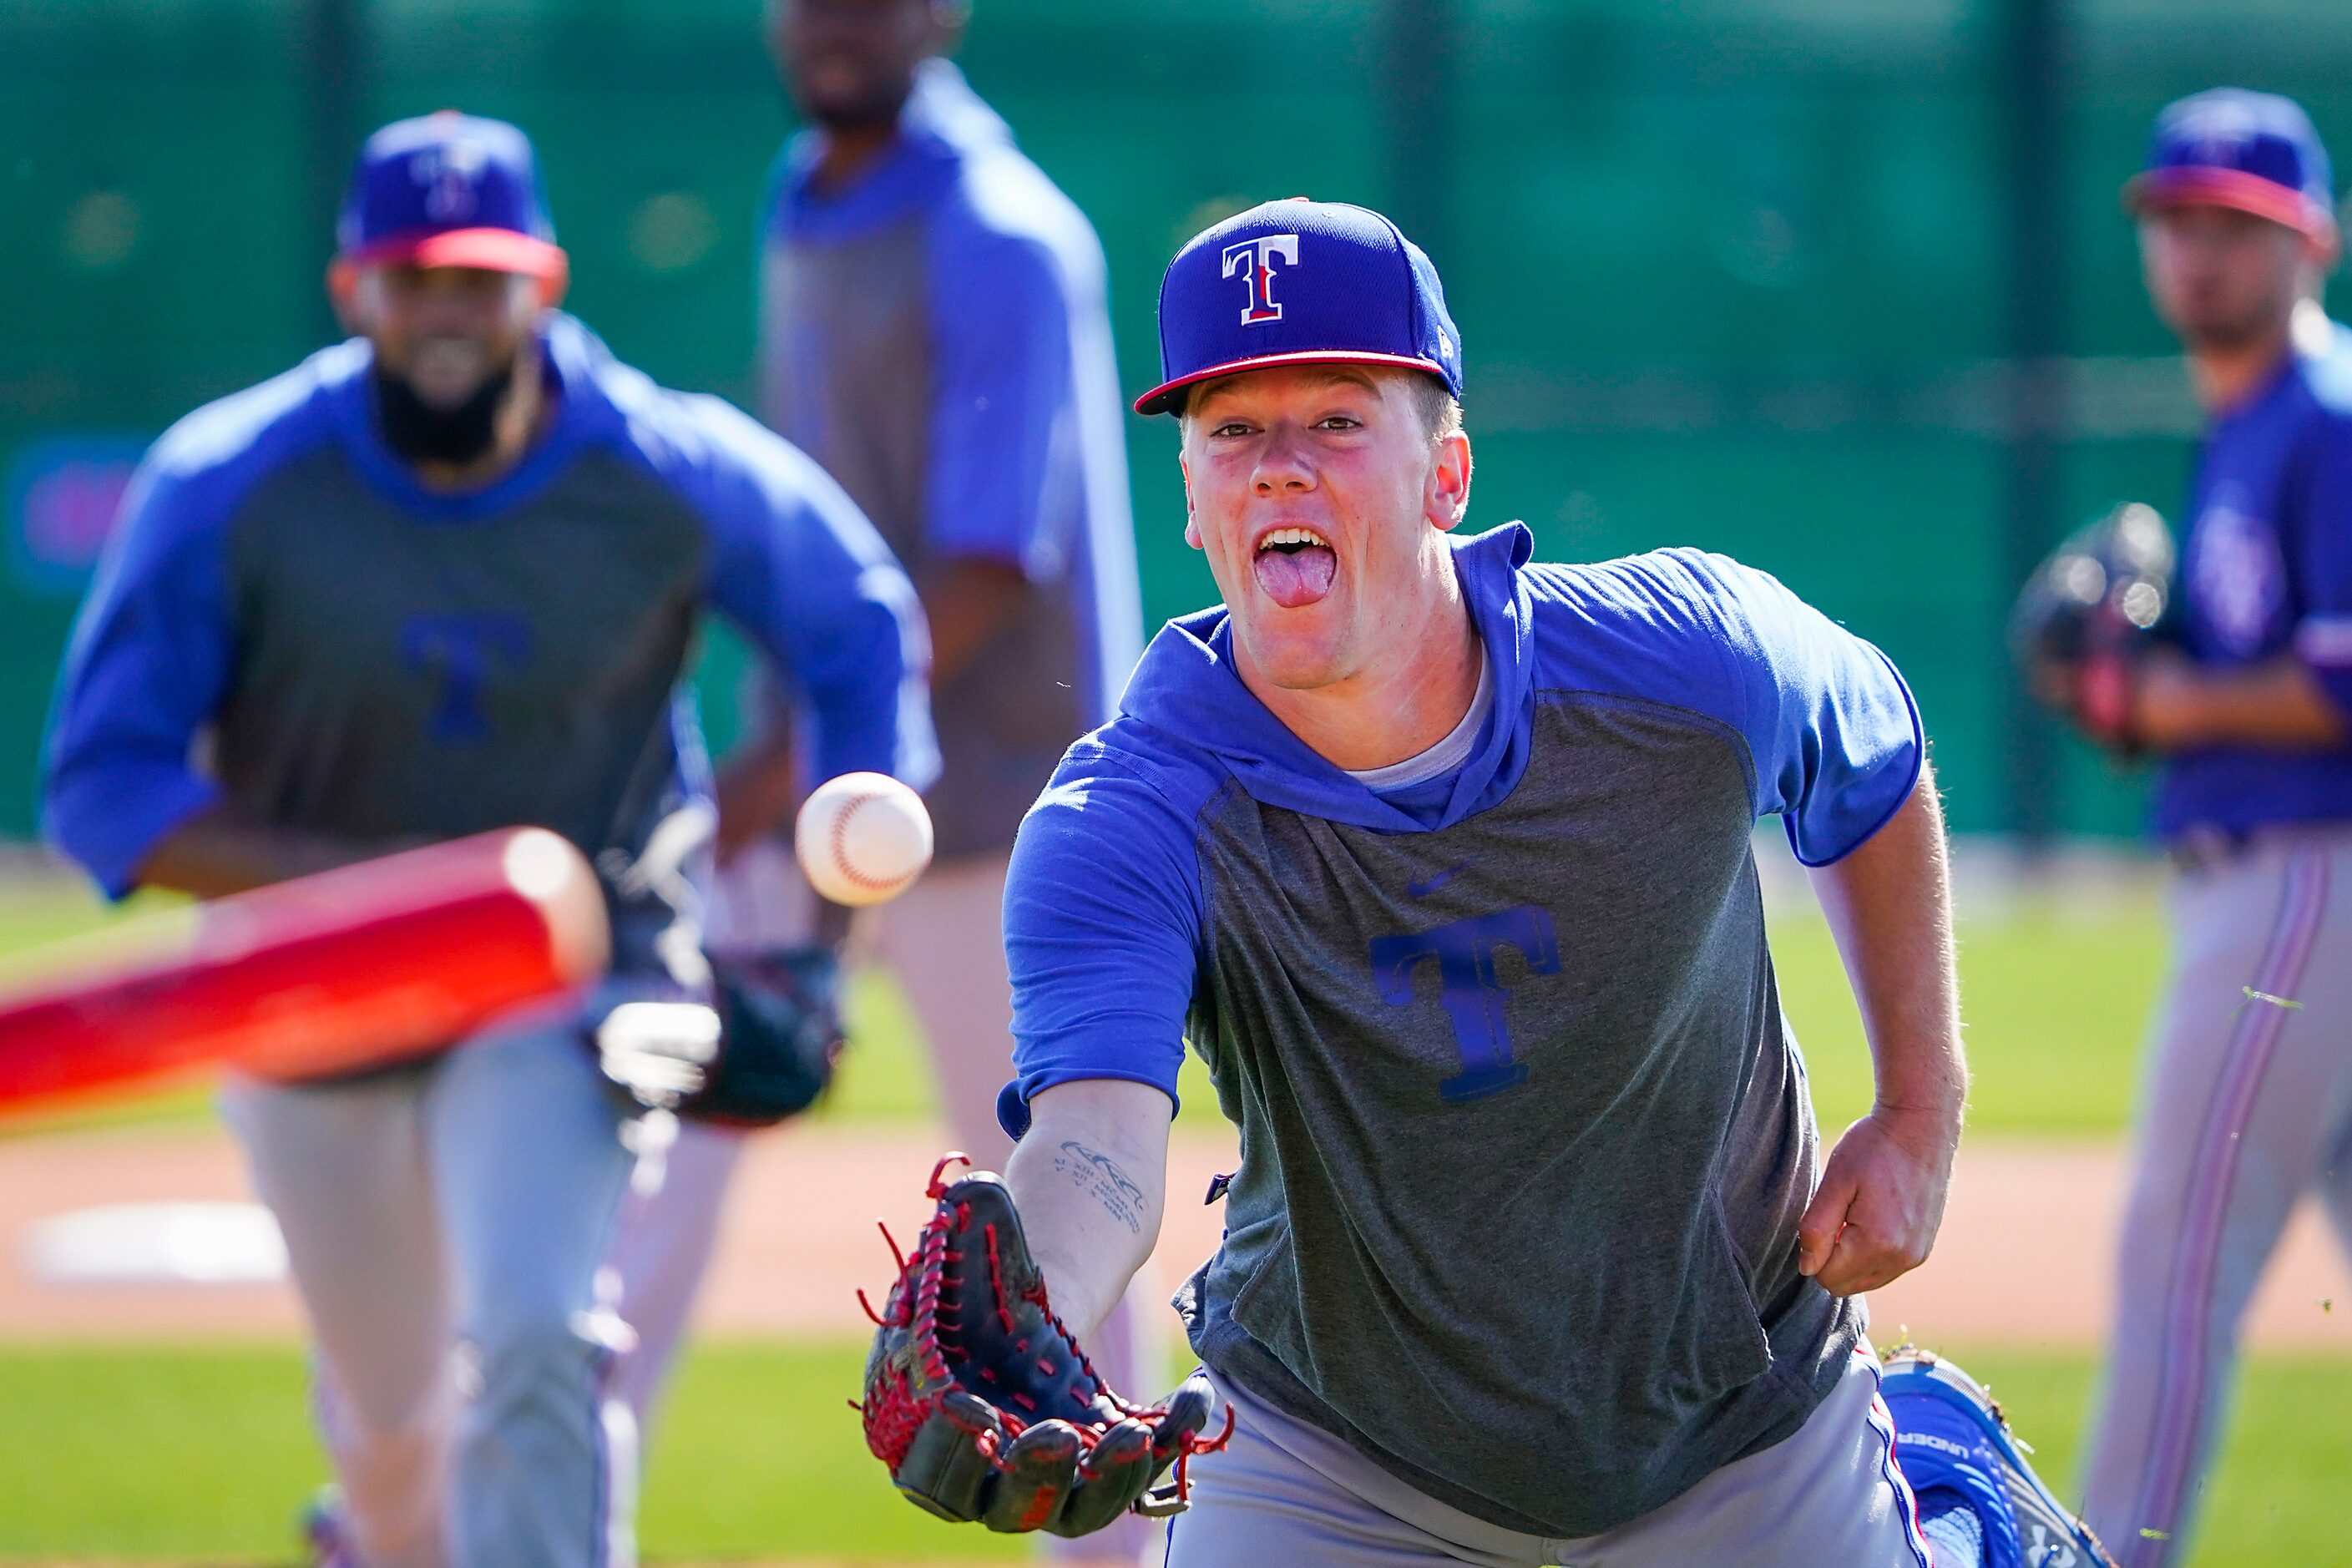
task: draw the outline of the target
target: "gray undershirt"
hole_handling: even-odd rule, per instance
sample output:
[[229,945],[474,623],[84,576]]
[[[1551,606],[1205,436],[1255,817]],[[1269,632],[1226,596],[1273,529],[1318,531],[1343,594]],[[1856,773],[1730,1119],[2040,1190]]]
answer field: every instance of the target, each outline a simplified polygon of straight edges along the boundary
[[1445,737],[1423,752],[1392,764],[1369,770],[1345,770],[1350,777],[1378,794],[1391,794],[1452,774],[1468,762],[1494,702],[1492,664],[1482,641],[1479,645],[1480,673],[1473,698],[1464,717]]

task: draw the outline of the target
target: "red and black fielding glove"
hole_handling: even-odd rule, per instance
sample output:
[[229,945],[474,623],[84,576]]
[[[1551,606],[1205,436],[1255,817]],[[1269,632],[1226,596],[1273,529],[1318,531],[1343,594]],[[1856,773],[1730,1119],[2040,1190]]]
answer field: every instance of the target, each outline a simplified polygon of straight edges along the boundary
[[1192,1455],[1222,1447],[1233,1422],[1214,1440],[1202,1438],[1213,1399],[1206,1377],[1195,1374],[1157,1406],[1132,1405],[1107,1388],[1052,1310],[1006,1185],[994,1173],[976,1173],[947,1184],[942,1173],[963,1156],[951,1154],[935,1168],[928,1191],[939,1206],[900,1266],[867,1361],[862,1413],[867,1444],[908,1499],[936,1515],[1003,1531],[1043,1531],[1070,1538],[1092,1533],[1130,1510],[1159,1517],[1186,1507],[1186,1462]]

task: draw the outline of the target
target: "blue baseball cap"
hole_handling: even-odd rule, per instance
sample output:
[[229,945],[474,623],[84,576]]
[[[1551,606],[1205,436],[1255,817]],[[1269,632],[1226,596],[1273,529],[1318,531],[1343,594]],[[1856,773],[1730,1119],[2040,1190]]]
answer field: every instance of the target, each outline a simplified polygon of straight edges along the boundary
[[2123,189],[2126,206],[2135,213],[2168,206],[2196,205],[2225,206],[2277,222],[2316,239],[2332,242],[2337,231],[2328,156],[2305,110],[2285,97],[2223,87],[2180,100],[2160,112],[2153,131],[2146,168]]
[[507,122],[446,110],[387,125],[367,139],[355,164],[337,226],[339,263],[353,267],[395,262],[425,267],[467,267],[560,280],[569,267],[541,199],[534,152],[523,132]]
[[1362,207],[1297,198],[1261,205],[1202,232],[1181,247],[1163,276],[1159,309],[1162,382],[1133,405],[1139,415],[1174,411],[1181,390],[1196,383],[1254,369],[1304,363],[1386,364],[1422,371],[1438,377],[1457,398],[1462,388],[1461,345],[1431,259],[1386,217]]

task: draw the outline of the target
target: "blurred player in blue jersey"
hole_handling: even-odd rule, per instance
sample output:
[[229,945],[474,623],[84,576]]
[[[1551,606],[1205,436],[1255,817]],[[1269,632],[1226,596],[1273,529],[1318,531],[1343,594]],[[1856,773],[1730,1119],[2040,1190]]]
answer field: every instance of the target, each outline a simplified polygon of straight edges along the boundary
[[813,128],[781,160],[764,231],[761,411],[842,483],[908,568],[932,628],[932,683],[943,770],[930,798],[940,858],[924,882],[887,911],[884,952],[902,961],[919,930],[922,962],[894,963],[926,1026],[958,1134],[989,1146],[1001,1138],[987,1110],[1010,1038],[993,928],[1005,861],[1017,824],[1071,740],[1107,715],[1139,653],[1139,612],[1120,404],[1099,244],[1084,216],[1017,148],[1009,131],[940,54],[955,41],[965,7],[949,0],[780,0],[773,47]]
[[[1020,830],[1004,912],[1017,1043],[1001,1115],[1020,1140],[1006,1175],[1054,1308],[1082,1343],[1151,1248],[1163,1205],[1171,1107],[1187,1047],[1201,1055],[1242,1143],[1220,1247],[1180,1295],[1193,1345],[1238,1416],[1230,1445],[1190,1459],[1191,1509],[1171,1519],[1171,1568],[1591,1565],[1594,1568],[2092,1568],[2098,1552],[2026,1466],[1982,1391],[1931,1356],[1868,1354],[1859,1297],[1925,1259],[1939,1224],[1965,1097],[1941,823],[1917,710],[1890,661],[1760,572],[1692,550],[1585,565],[1538,563],[1519,524],[1462,539],[1474,469],[1460,405],[1464,355],[1431,260],[1375,212],[1298,199],[1261,205],[1193,237],[1171,263],[1160,297],[1163,379],[1137,406],[1179,420],[1188,527],[1226,600],[1159,633],[1110,722],[1075,745]],[[1813,879],[1849,967],[1874,1060],[1875,1103],[1822,1160],[1803,1071],[1775,984],[1752,845],[1757,820],[1776,814]]]
[[[961,0],[774,0],[770,41],[791,94],[812,126],[781,158],[763,227],[761,413],[842,483],[905,563],[919,592],[933,637],[932,689],[943,773],[928,798],[939,834],[937,863],[913,889],[867,919],[871,949],[889,966],[920,1021],[958,1146],[998,1166],[1011,1147],[990,1110],[1010,1059],[1009,1004],[998,931],[1005,865],[1017,825],[1072,739],[1106,718],[1138,655],[1139,615],[1124,437],[1100,247],[1087,220],[1027,157],[947,58],[966,17]],[[781,941],[805,919],[806,889],[782,843],[748,841],[758,822],[783,820],[801,784],[784,708],[763,701],[764,740],[731,760],[722,786],[730,851],[748,844],[723,880],[716,940]],[[635,1232],[672,1253],[705,1247],[735,1138],[690,1129],[672,1158],[662,1223]],[[692,1272],[669,1261],[624,1267],[662,1300],[635,1292],[649,1347],[685,1310],[677,1288]],[[1168,1315],[1142,1287],[1104,1350],[1117,1379],[1129,1365],[1120,1334]],[[658,1371],[648,1357],[630,1373],[638,1386]]]
[[[46,755],[47,828],[111,895],[152,886],[214,897],[428,841],[520,823],[558,829],[608,870],[637,861],[658,824],[708,817],[706,764],[682,679],[706,608],[740,627],[809,708],[820,770],[878,769],[928,784],[936,756],[921,692],[922,629],[908,584],[852,501],[805,457],[720,401],[662,391],[555,307],[565,279],[526,138],[510,125],[446,113],[387,126],[362,152],[341,220],[331,289],[354,339],[181,421],[149,453],[72,639]],[[584,1042],[593,1000],[516,1019],[424,1066],[303,1087],[233,1082],[225,1105],[280,1226],[317,1342],[322,1426],[347,1501],[316,1542],[322,1561],[379,1568],[582,1568],[631,1560],[635,1466],[628,1408],[608,1388],[626,1331],[596,1283],[634,1158],[622,1135],[629,1110]],[[689,907],[617,904],[613,994],[704,984]]]
[[2352,1061],[2342,1022],[2352,1005],[2352,354],[2315,303],[2339,247],[2326,154],[2303,110],[2279,97],[2221,89],[2175,103],[2157,121],[2147,168],[2127,186],[2153,303],[2184,343],[2209,424],[2188,503],[2177,595],[2178,632],[2105,701],[2077,713],[2096,740],[2159,757],[2153,824],[2180,868],[2172,896],[2173,955],[2139,1106],[2135,1173],[2120,1260],[2118,1314],[2087,1473],[2086,1516],[2132,1568],[2179,1563],[2232,1382],[2240,1318],[2292,1208],[2306,1192],[2323,1196],[2340,1235],[2352,1238]]

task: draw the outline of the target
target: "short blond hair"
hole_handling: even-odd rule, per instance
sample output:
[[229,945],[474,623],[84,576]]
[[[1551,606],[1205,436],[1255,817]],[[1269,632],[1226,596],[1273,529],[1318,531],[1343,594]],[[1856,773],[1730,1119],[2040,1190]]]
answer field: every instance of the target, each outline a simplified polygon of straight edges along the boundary
[[1445,384],[1435,376],[1424,374],[1416,376],[1412,395],[1433,443],[1463,432],[1465,427],[1461,403]]

